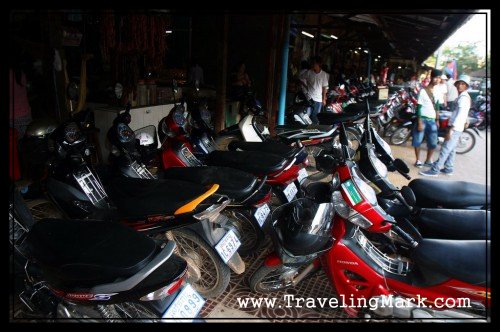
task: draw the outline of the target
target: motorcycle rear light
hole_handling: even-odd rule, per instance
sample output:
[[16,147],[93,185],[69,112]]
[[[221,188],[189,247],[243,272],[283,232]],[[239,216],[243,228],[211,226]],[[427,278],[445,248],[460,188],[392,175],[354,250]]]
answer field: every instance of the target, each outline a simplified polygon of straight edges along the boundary
[[140,298],[140,301],[150,301],[161,300],[170,295],[171,295],[181,287],[184,281],[184,277],[187,270],[187,268],[183,273],[181,277],[177,280],[168,285],[148,294]]

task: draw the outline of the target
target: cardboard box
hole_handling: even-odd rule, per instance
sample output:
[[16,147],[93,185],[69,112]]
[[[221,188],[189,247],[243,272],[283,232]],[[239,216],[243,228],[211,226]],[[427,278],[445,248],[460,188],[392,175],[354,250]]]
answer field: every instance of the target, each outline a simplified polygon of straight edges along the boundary
[[387,86],[378,86],[378,99],[381,100],[387,100],[388,98],[388,94],[389,90]]

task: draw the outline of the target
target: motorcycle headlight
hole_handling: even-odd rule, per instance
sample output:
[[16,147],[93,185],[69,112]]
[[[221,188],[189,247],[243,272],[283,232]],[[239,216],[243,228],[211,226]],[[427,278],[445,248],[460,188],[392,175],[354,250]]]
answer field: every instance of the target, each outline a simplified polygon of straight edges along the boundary
[[369,156],[370,160],[374,166],[380,176],[385,178],[387,176],[388,172],[386,165],[376,156],[374,149],[371,149],[369,153]]
[[372,223],[362,215],[358,213],[348,205],[348,204],[343,198],[340,191],[335,191],[332,195],[332,202],[335,210],[337,214],[338,214],[343,218],[351,222],[356,225],[366,229],[372,226]]

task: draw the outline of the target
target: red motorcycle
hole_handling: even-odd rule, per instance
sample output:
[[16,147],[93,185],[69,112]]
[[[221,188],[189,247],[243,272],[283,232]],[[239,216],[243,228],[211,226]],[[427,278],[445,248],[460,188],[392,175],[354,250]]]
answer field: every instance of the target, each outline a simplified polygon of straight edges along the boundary
[[163,169],[169,169],[173,167],[197,167],[206,165],[232,168],[247,172],[256,176],[272,187],[278,199],[285,202],[291,202],[298,192],[300,181],[308,175],[305,169],[295,164],[296,158],[292,156],[289,160],[279,155],[260,151],[218,151],[210,148],[212,140],[207,136],[199,138],[197,145],[202,144],[207,153],[198,153],[198,157],[194,154],[195,148],[189,135],[183,105],[177,105],[159,124],[159,136],[162,143],[161,162]]
[[[307,187],[308,196],[276,209],[272,216],[273,241],[277,250],[267,257],[263,265],[250,277],[251,290],[266,293],[293,286],[322,267],[333,284],[346,312],[350,315],[357,315],[363,304],[370,303],[370,308],[376,316],[406,318],[471,318],[484,319],[490,304],[490,277],[488,259],[490,255],[490,242],[485,240],[450,240],[423,238],[416,231],[406,232],[397,225],[395,219],[378,206],[375,192],[351,159],[348,150],[344,144],[331,183],[314,183]],[[348,143],[342,125],[341,143]],[[467,306],[467,311],[459,310]]]

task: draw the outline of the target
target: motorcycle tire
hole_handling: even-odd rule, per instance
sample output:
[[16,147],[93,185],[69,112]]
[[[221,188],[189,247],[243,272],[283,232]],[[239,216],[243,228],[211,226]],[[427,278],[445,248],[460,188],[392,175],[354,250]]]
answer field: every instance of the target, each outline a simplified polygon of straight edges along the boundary
[[411,134],[411,129],[407,127],[403,127],[399,128],[391,135],[390,140],[391,144],[395,145],[399,145],[403,144],[410,138]]
[[241,256],[245,257],[257,251],[262,245],[264,238],[264,234],[258,223],[249,211],[230,209],[226,209],[220,212],[230,219],[228,224],[236,228],[238,237],[240,239],[241,245],[238,250],[238,252]]
[[188,274],[187,278],[190,283],[197,292],[206,299],[209,298],[215,298],[222,294],[229,284],[230,278],[230,269],[222,260],[219,255],[202,237],[190,230],[183,228],[166,232],[167,239],[172,240],[177,244],[175,253],[180,256],[188,262]]
[[[457,154],[464,154],[470,151],[474,148],[476,139],[475,140],[475,135],[469,130],[465,129],[467,130],[464,130],[460,137],[458,142],[457,143],[455,150]],[[464,140],[469,140],[470,144],[465,145]]]
[[277,277],[281,277],[284,273],[291,272],[291,268],[286,267],[281,264],[276,266],[269,266],[263,265],[258,268],[249,279],[249,285],[250,289],[254,292],[265,293],[269,293],[281,290],[283,290],[292,286],[292,282],[284,282],[279,279],[274,281],[275,282],[264,283],[266,279]]

